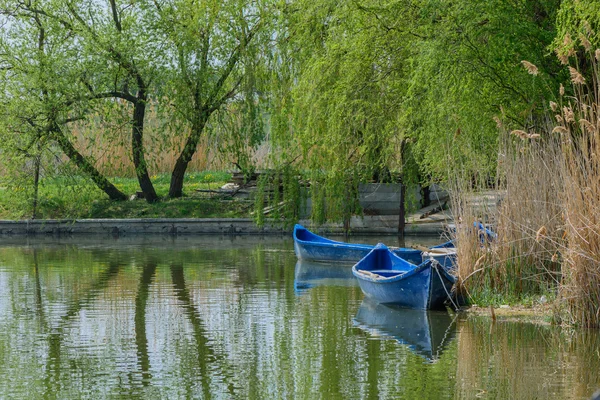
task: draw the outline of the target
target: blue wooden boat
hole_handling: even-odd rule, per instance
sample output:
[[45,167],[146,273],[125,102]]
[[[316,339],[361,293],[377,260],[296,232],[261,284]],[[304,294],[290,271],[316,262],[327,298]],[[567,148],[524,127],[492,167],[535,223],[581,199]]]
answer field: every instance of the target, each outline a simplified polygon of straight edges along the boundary
[[450,316],[447,311],[420,310],[392,307],[376,303],[367,298],[363,300],[356,315],[353,320],[354,325],[378,337],[388,337],[407,347],[413,352],[430,362],[434,362],[440,358],[447,345],[454,339],[456,328],[455,319]]
[[[322,237],[312,232],[300,225],[296,224],[293,232],[295,253],[298,259],[321,262],[338,262],[355,263],[364,257],[375,247],[374,245],[356,244],[336,241]],[[392,251],[400,257],[408,261],[416,264],[420,264],[422,259],[422,251],[417,249],[407,248],[393,248]],[[454,247],[454,242],[450,241],[431,248],[447,248]]]
[[417,309],[438,309],[443,308],[444,302],[448,299],[456,278],[452,275],[435,260],[430,258],[418,265],[413,264],[397,256],[384,245],[380,243],[362,259],[352,267],[352,271],[365,295],[379,303]]
[[440,264],[443,268],[449,271],[453,271],[456,270],[457,256],[456,248],[441,248],[431,248],[427,250],[422,252],[422,257],[420,261],[424,262],[430,259],[434,260]]

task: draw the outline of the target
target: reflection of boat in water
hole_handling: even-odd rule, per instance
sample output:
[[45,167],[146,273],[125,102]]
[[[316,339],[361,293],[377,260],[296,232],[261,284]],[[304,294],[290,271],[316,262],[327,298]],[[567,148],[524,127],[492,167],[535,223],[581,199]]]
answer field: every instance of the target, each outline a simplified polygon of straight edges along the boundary
[[357,286],[358,284],[352,273],[351,268],[345,267],[338,264],[329,264],[313,262],[302,260],[297,260],[295,268],[295,272],[294,287],[296,291],[301,291],[312,287],[325,285],[326,286]]
[[369,332],[373,335],[390,337],[407,346],[414,352],[430,361],[434,361],[440,358],[444,348],[453,340],[456,328],[454,318],[444,311],[437,311],[395,308],[376,303],[368,299],[364,299],[354,319],[355,325]]

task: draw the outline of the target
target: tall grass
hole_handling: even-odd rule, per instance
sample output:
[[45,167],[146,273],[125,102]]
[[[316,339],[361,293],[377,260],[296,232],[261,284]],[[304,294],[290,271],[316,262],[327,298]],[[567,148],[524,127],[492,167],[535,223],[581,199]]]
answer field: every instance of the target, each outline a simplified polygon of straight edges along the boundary
[[556,111],[557,126],[552,131],[560,136],[561,149],[564,157],[562,176],[564,187],[563,197],[565,238],[568,245],[563,254],[562,268],[563,282],[560,295],[565,299],[570,321],[586,326],[600,326],[600,141],[600,112],[599,108],[600,94],[600,72],[598,68],[600,49],[596,50],[594,55],[586,45],[587,61],[591,67],[587,83],[581,73],[574,67],[569,67],[574,88],[574,97],[561,96],[559,104],[552,106]]
[[454,210],[458,221],[482,220],[492,222],[499,238],[491,243],[480,243],[470,223],[457,224],[460,289],[473,299],[496,297],[516,299],[549,292],[556,295],[555,309],[559,317],[570,323],[588,327],[600,325],[600,112],[598,103],[600,92],[598,61],[600,50],[593,53],[587,49],[587,65],[591,65],[587,78],[575,67],[569,67],[573,86],[573,96],[565,96],[561,86],[558,103],[550,102],[552,114],[538,131],[513,130],[510,134],[501,127],[497,180],[493,189],[503,197],[496,207],[483,208],[473,199],[482,200],[483,186],[473,179],[456,179],[452,193]]
[[[514,141],[505,133],[501,138],[498,178],[491,188],[486,180],[468,180],[468,186],[463,178],[458,180],[452,193],[453,209],[459,222],[456,231],[458,242],[459,288],[473,301],[495,303],[520,302],[535,295],[546,294],[558,281],[559,264],[552,261],[557,241],[550,236],[560,236],[560,205],[556,198],[557,192],[552,190],[556,151],[545,151],[545,146],[534,142]],[[474,225],[472,220],[491,224],[498,237],[492,241],[486,240]],[[547,161],[546,166],[533,161]]]
[[[94,115],[90,115],[85,121],[74,125],[71,130],[74,143],[81,152],[92,159],[100,172],[108,176],[135,177],[135,169],[131,157],[131,127],[129,119],[129,104],[111,104],[111,108],[103,110]],[[144,134],[144,145],[150,174],[155,175],[167,173],[171,171],[189,133],[189,128],[182,124],[173,124],[168,121],[163,121],[157,111],[157,106],[151,103],[146,116]],[[188,167],[190,172],[204,171],[210,169],[223,169],[223,163],[217,156],[216,147],[212,146],[209,138],[204,136]]]

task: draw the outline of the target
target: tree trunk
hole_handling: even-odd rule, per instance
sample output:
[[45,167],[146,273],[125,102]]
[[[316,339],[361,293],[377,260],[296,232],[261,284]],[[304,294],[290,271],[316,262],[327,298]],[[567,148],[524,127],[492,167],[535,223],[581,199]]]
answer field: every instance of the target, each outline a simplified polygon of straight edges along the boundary
[[144,122],[147,100],[147,96],[143,88],[138,91],[137,100],[134,104],[132,127],[132,151],[133,161],[137,178],[141,189],[147,202],[152,203],[158,201],[158,197],[149,176],[144,154],[143,139]]
[[58,127],[52,130],[55,134],[55,139],[61,149],[70,160],[76,164],[78,168],[84,172],[98,187],[108,195],[111,200],[126,200],[127,196],[119,190],[109,181],[80,153],[75,148],[69,140],[64,135]]
[[36,219],[37,217],[38,200],[39,190],[39,183],[41,163],[41,151],[38,143],[38,150],[34,159],[34,191],[33,195],[32,214],[31,219]]
[[[402,240],[404,240],[405,220],[405,214],[406,210],[405,207],[406,189],[404,176],[400,176],[400,192],[399,213],[398,230],[398,234]],[[406,156],[406,150],[407,143],[406,139],[402,139],[400,147],[400,154],[403,167],[405,162]]]
[[199,116],[192,125],[192,129],[180,154],[176,162],[173,170],[170,184],[169,195],[170,198],[179,198],[183,196],[183,186],[185,173],[188,165],[197,149],[198,143],[209,115],[205,110],[199,111]]

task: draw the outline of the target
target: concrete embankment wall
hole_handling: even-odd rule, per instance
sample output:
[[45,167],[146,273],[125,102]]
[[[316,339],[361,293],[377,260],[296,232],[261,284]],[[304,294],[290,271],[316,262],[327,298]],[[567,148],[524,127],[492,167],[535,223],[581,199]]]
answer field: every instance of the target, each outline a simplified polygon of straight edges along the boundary
[[[399,213],[401,197],[401,184],[391,184],[369,183],[367,184],[359,184],[358,191],[359,202],[365,215],[393,215],[397,216]],[[420,209],[424,202],[421,191],[421,187],[417,185],[413,185],[406,188],[406,211],[412,211]],[[448,198],[448,192],[436,184],[429,186],[428,203],[437,203]],[[309,217],[312,207],[312,200],[308,197],[299,214],[303,217]]]
[[[190,234],[291,234],[291,229],[284,229],[281,225],[274,223],[268,223],[263,227],[258,227],[252,219],[214,218],[216,219],[89,219],[67,220],[30,220],[20,221],[0,220],[0,235],[63,235],[97,234],[116,235],[161,234],[181,235]],[[353,217],[350,222],[351,233],[358,234],[397,234],[398,216],[365,216],[364,218]],[[442,233],[445,229],[445,224],[441,223],[430,224],[423,224],[407,225],[405,231],[406,235],[436,235]],[[341,224],[327,224],[315,230],[319,232],[336,234],[344,232]],[[299,221],[306,226],[310,228],[310,221]]]

